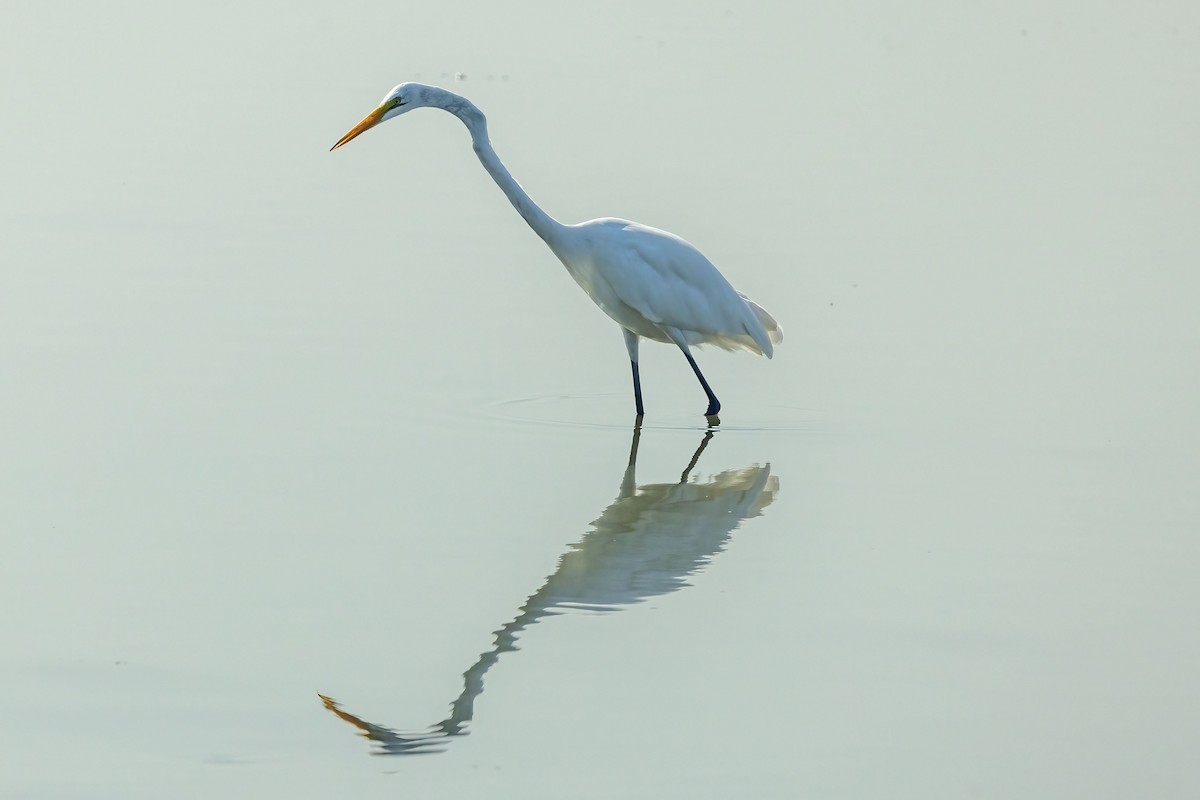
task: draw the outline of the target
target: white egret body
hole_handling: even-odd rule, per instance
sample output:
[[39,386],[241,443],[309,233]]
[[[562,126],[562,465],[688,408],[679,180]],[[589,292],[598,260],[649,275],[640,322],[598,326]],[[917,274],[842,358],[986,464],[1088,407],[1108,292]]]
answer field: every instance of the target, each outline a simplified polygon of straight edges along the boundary
[[419,107],[439,108],[454,114],[466,125],[479,160],[527,223],[546,243],[592,300],[622,328],[631,363],[637,416],[644,412],[638,365],[638,344],[641,337],[679,346],[708,397],[707,416],[717,415],[720,404],[689,351],[691,345],[711,344],[728,350],[741,349],[772,357],[773,345],[782,341],[783,331],[768,311],[736,291],[709,260],[687,241],[667,232],[625,220],[604,218],[573,225],[561,224],[537,206],[500,161],[489,140],[485,115],[468,100],[445,89],[409,82],[391,89],[381,104],[330,149],[336,149],[375,125]]

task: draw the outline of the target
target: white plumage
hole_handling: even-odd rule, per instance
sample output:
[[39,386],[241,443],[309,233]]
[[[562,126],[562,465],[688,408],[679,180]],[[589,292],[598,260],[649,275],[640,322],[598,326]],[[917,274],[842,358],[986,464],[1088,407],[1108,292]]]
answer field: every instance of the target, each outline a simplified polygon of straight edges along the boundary
[[782,341],[783,330],[764,308],[737,292],[704,255],[682,238],[651,227],[619,219],[604,218],[573,225],[559,223],[537,206],[504,166],[490,144],[485,116],[465,98],[440,88],[407,82],[394,88],[374,110],[330,149],[336,149],[373,126],[416,107],[443,108],[463,121],[471,134],[473,147],[482,164],[531,228],[542,238],[592,300],[622,328],[632,367],[636,410],[639,417],[644,413],[638,365],[638,344],[641,337],[679,346],[708,396],[707,416],[717,415],[721,405],[693,359],[688,347],[707,343],[728,350],[743,349],[771,357],[774,345]]

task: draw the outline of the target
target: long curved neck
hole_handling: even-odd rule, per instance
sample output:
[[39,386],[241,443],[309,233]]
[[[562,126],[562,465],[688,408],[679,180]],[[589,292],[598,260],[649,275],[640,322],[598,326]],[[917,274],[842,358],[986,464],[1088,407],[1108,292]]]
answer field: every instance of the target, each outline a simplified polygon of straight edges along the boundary
[[514,178],[497,155],[489,140],[486,119],[483,113],[465,98],[446,92],[449,96],[441,106],[463,121],[471,135],[473,148],[483,166],[520,215],[539,236],[550,246],[560,239],[565,227],[540,208]]

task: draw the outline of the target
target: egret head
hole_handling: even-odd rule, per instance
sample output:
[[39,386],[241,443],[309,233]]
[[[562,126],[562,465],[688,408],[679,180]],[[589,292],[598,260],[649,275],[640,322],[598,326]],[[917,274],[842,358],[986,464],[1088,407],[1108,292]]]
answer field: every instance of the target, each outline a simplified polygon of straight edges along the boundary
[[339,140],[330,150],[336,149],[376,125],[416,108],[429,105],[426,89],[432,88],[416,83],[405,83],[397,86],[387,93],[378,106]]

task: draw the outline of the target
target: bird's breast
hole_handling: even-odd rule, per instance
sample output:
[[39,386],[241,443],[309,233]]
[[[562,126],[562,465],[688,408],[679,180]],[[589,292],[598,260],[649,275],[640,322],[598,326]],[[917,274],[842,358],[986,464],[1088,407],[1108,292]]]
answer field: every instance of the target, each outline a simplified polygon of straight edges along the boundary
[[560,259],[570,275],[596,305],[608,316],[619,325],[641,336],[652,340],[666,342],[670,340],[658,325],[624,301],[610,277],[606,275],[598,260],[584,253],[568,258],[560,254]]

